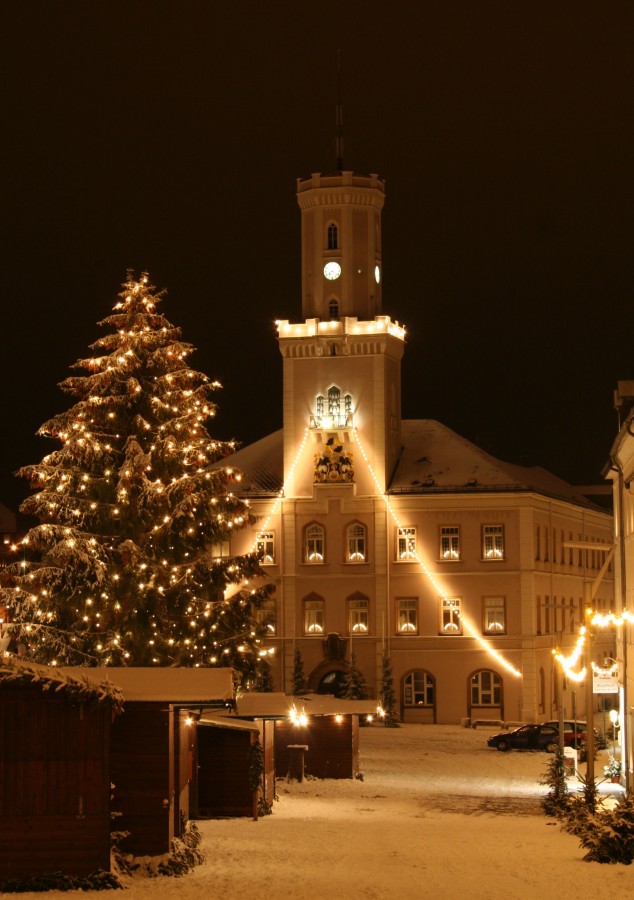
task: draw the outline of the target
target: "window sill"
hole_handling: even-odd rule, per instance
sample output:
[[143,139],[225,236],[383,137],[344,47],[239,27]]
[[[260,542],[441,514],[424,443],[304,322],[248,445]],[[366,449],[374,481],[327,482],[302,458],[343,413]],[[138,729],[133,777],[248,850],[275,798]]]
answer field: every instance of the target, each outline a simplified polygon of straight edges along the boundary
[[441,558],[436,559],[439,564],[463,564],[464,562],[463,558]]
[[507,557],[482,557],[479,561],[486,563],[502,563],[507,562]]

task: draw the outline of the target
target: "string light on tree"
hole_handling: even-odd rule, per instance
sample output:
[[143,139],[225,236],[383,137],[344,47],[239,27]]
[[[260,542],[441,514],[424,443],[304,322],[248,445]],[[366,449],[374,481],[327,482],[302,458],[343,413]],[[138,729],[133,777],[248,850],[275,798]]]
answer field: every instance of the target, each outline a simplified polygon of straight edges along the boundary
[[13,586],[0,590],[0,605],[8,607],[14,639],[31,658],[46,663],[87,665],[234,665],[246,678],[257,669],[264,627],[256,624],[254,613],[267,597],[269,588],[241,590],[233,597],[224,596],[228,584],[241,586],[260,571],[255,553],[233,558],[211,557],[209,546],[226,540],[231,532],[254,522],[248,504],[235,496],[234,487],[241,475],[221,462],[235,450],[234,443],[212,440],[204,425],[216,412],[211,395],[220,385],[189,366],[188,359],[194,348],[181,340],[181,332],[157,310],[165,292],[156,293],[145,274],[138,280],[130,272],[112,314],[99,323],[106,331],[91,347],[91,355],[73,364],[73,374],[60,385],[74,400],[73,405],[44,424],[39,433],[58,442],[58,449],[18,473],[29,480],[35,492],[23,503],[22,512],[40,519],[24,540],[25,560],[13,567]]

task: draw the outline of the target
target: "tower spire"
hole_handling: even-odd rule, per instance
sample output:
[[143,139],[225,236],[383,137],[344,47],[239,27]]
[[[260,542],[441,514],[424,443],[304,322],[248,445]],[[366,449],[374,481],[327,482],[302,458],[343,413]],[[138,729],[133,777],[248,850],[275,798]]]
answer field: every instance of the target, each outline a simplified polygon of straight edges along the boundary
[[337,95],[336,118],[336,169],[339,174],[343,171],[344,159],[343,113],[342,105],[341,50],[337,49]]

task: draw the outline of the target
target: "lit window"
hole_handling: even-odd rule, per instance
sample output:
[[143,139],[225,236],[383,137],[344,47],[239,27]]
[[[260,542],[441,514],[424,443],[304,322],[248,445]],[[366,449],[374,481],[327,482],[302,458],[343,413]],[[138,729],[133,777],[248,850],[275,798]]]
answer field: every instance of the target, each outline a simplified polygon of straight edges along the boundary
[[369,629],[369,604],[367,598],[358,598],[349,601],[349,627],[350,633],[357,634],[367,634]]
[[264,626],[268,635],[272,636],[276,634],[276,605],[274,600],[266,600],[259,609],[255,611],[255,618],[259,625]]
[[273,565],[275,560],[274,545],[274,536],[273,532],[259,532],[257,535],[256,550],[259,561],[264,565]]
[[398,602],[398,632],[402,634],[416,634],[418,630],[417,617],[417,609],[418,603],[416,598],[401,598]]
[[505,599],[502,597],[486,597],[484,600],[484,632],[491,634],[502,634],[506,632],[505,613]]
[[222,558],[230,556],[230,541],[211,542],[210,549],[210,553],[212,558]]
[[427,672],[423,670],[417,670],[408,674],[405,678],[403,683],[404,691],[404,705],[407,707],[434,707],[435,683],[433,677]]
[[462,634],[462,627],[460,615],[460,608],[461,602],[459,598],[441,598],[441,633],[448,635]]
[[322,564],[324,561],[324,549],[325,539],[323,526],[316,524],[312,524],[305,529],[304,562],[311,564]]
[[314,599],[310,600],[306,600],[304,604],[304,630],[305,634],[310,635],[323,634],[324,630],[324,601],[320,599]]
[[366,527],[359,523],[355,523],[347,527],[347,561],[355,563],[366,562]]
[[416,560],[416,527],[398,527],[397,556],[398,560]]
[[337,300],[333,298],[329,301],[328,310],[329,320],[339,320],[339,304]]
[[480,670],[471,677],[471,704],[474,706],[501,706],[501,699],[502,683],[500,677],[490,670]]
[[328,225],[327,238],[327,249],[331,250],[338,249],[338,229],[336,223],[331,223]]
[[440,539],[440,558],[443,560],[460,560],[460,534],[459,527],[455,526],[446,526],[441,528]]
[[483,558],[489,560],[500,559],[504,559],[504,533],[503,526],[499,525],[485,525],[483,528]]

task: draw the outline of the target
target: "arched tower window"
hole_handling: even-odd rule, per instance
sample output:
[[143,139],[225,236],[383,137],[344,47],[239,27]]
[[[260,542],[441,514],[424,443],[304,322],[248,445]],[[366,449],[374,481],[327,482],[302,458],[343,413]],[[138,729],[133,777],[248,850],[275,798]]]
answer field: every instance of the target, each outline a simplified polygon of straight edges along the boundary
[[337,299],[333,298],[329,302],[328,308],[329,320],[339,320],[339,304]]
[[327,235],[327,249],[330,250],[338,249],[338,229],[336,224],[331,222],[328,226]]
[[328,412],[330,416],[338,417],[340,410],[340,399],[341,395],[339,387],[333,385],[328,391]]

